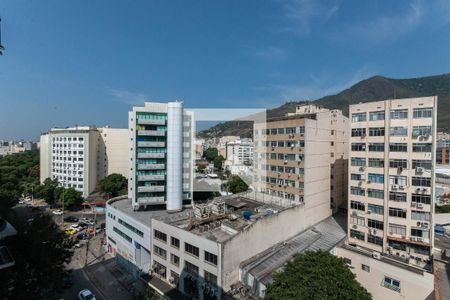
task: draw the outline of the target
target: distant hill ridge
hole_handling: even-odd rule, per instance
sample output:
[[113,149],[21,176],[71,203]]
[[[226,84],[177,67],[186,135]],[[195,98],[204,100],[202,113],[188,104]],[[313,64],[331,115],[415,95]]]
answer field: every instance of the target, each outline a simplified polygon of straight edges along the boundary
[[[375,76],[359,82],[347,89],[335,95],[326,96],[311,102],[321,105],[329,109],[341,109],[346,116],[348,112],[349,105],[364,102],[398,98],[409,98],[427,96],[438,96],[438,118],[437,122],[438,130],[449,131],[450,127],[450,74],[432,76],[407,79],[394,79],[381,76]],[[243,121],[230,121],[218,124],[206,130],[200,131],[198,135],[205,138],[212,137],[217,137],[229,135],[235,135],[243,137],[252,137],[252,123]],[[283,104],[279,107],[268,110],[268,118],[283,116],[289,112],[295,112],[295,108],[298,104],[307,103],[303,101],[299,102],[294,101]]]

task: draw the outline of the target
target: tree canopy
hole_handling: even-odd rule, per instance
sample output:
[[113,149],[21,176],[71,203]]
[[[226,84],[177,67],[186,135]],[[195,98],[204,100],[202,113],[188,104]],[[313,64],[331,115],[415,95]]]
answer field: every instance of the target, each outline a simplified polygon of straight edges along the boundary
[[120,174],[114,173],[115,174],[111,174],[105,178],[100,182],[100,188],[102,192],[106,193],[111,197],[115,197],[119,195],[122,195],[127,193],[127,189],[128,181],[124,176]]
[[37,216],[31,224],[19,229],[17,236],[6,238],[7,245],[15,260],[15,265],[0,271],[0,298],[11,299],[55,299],[57,292],[62,291],[64,285],[64,281],[68,273],[64,266],[70,261],[73,252],[71,249],[72,243],[60,230],[49,215],[44,214]]
[[210,162],[214,162],[215,159],[219,156],[218,149],[216,148],[209,148],[204,151],[203,156],[206,160]]
[[248,190],[248,185],[243,181],[241,177],[237,176],[231,176],[228,182],[229,191],[233,193],[234,194],[244,192]]
[[369,300],[373,298],[370,293],[356,281],[355,276],[350,270],[344,262],[342,258],[337,257],[327,252],[320,251],[316,252],[308,251],[303,254],[297,255],[285,265],[283,271],[274,275],[274,282],[267,287],[265,299],[324,299]]

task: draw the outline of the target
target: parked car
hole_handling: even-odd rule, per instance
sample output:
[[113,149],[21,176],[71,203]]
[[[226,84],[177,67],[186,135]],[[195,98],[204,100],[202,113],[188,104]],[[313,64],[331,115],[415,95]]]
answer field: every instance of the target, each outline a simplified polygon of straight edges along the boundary
[[78,298],[81,300],[96,300],[95,296],[90,290],[86,289],[83,290],[78,293]]
[[52,211],[53,214],[58,215],[62,215],[63,213],[63,211],[59,209]]
[[72,235],[73,235],[77,233],[78,231],[73,228],[69,228],[71,227],[67,228],[63,231],[67,234]]
[[102,232],[104,230],[99,226],[98,225],[95,229],[95,233],[98,234]]
[[80,218],[79,221],[85,223],[89,220],[88,219],[84,217],[82,218]]
[[89,225],[83,222],[79,222],[78,225],[79,226],[83,228],[84,229],[86,229],[88,226]]
[[67,216],[69,217],[65,217],[64,220],[66,222],[72,222],[74,223],[79,221],[79,219],[73,216]]
[[95,224],[94,221],[95,220],[89,219],[84,222],[89,225],[94,225]]
[[69,227],[74,229],[78,232],[82,230],[83,230],[83,228],[77,224],[73,224]]
[[86,240],[90,237],[85,233],[81,233],[77,235],[76,238],[78,240]]

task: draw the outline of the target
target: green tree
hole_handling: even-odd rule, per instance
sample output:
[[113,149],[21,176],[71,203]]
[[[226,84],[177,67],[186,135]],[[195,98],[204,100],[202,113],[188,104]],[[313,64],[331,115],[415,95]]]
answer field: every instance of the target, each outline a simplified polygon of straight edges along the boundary
[[214,148],[209,148],[204,151],[203,156],[206,160],[210,162],[214,162],[217,157],[219,156],[218,149]]
[[59,184],[57,179],[52,179],[48,178],[44,180],[43,184],[39,187],[37,192],[36,193],[37,197],[45,200],[48,204],[53,205],[54,205],[58,197],[55,197],[55,192],[58,187]]
[[16,236],[8,238],[4,241],[7,245],[15,260],[15,266],[0,271],[0,294],[2,299],[56,299],[57,293],[63,290],[64,281],[68,273],[64,266],[70,261],[72,254],[72,242],[62,233],[49,215],[44,214],[35,218],[31,225],[26,225],[25,230],[20,230]]
[[217,170],[222,170],[223,166],[223,161],[226,159],[221,155],[220,155],[216,157],[213,162],[214,164],[214,168],[219,169]]
[[114,173],[110,175],[103,179],[100,183],[100,187],[101,191],[107,194],[111,197],[117,197],[115,196],[126,194],[128,181],[127,180],[123,175]]
[[55,197],[58,201],[56,202],[65,204],[64,205],[64,209],[71,209],[80,204],[81,202],[81,197],[82,193],[78,191],[76,191],[73,187],[69,188],[57,187],[55,191]]
[[233,193],[234,194],[244,192],[248,190],[248,185],[238,176],[231,176],[228,182],[228,185],[229,191]]
[[308,251],[303,254],[297,255],[287,263],[282,271],[274,275],[274,282],[267,287],[265,299],[271,300],[276,299],[344,299],[367,300],[372,299],[371,294],[356,281],[355,276],[349,269],[341,258],[334,256],[327,252],[321,251],[316,252]]

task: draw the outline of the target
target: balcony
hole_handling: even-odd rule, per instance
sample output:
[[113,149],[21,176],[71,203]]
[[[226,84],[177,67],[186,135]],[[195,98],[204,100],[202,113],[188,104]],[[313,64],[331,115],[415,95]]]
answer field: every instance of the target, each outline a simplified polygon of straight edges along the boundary
[[138,136],[160,136],[158,137],[165,136],[166,132],[161,130],[141,130],[137,131]]
[[163,186],[139,186],[138,188],[138,192],[164,192],[165,190],[165,186],[161,185]]
[[165,153],[137,153],[137,158],[165,158]]
[[165,147],[165,142],[153,142],[143,141],[139,141],[137,144],[138,147]]
[[138,181],[161,181],[165,180],[165,175],[140,175],[142,176],[138,176]]
[[165,125],[166,121],[165,120],[147,119],[137,119],[137,124],[148,125]]
[[158,204],[164,204],[165,202],[165,197],[161,196],[162,197],[147,197],[137,198],[138,205],[139,204],[147,205]]
[[165,169],[165,164],[138,164],[137,170],[158,170]]

